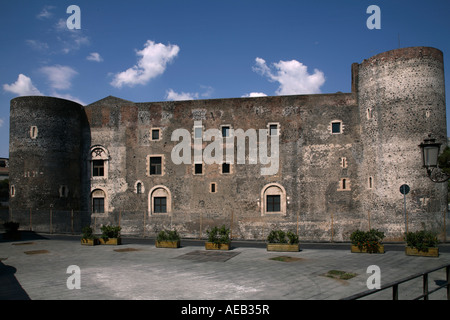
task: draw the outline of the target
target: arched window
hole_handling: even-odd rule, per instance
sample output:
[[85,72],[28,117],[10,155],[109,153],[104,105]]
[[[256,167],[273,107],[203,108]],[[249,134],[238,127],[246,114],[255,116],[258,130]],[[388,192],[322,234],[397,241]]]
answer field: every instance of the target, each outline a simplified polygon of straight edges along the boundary
[[91,177],[95,179],[96,178],[107,178],[108,176],[108,166],[109,154],[107,150],[103,147],[101,146],[95,146],[91,147],[90,157],[91,165]]
[[135,182],[134,188],[134,192],[137,194],[143,194],[145,190],[144,184],[140,181],[139,180]]
[[261,192],[261,215],[272,214],[286,214],[286,192],[283,186],[275,183],[266,185]]
[[149,193],[149,215],[156,214],[171,214],[171,193],[169,189],[164,186],[156,186],[151,189]]
[[107,212],[106,203],[106,195],[104,191],[100,189],[96,189],[92,191],[91,195],[92,213],[103,213]]

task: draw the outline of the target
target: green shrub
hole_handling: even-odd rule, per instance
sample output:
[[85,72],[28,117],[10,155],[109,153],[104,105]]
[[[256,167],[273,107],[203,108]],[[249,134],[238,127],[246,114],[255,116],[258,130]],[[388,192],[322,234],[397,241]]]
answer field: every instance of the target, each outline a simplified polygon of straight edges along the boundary
[[406,242],[408,247],[416,248],[418,251],[422,251],[427,252],[429,248],[437,247],[439,241],[436,234],[438,233],[426,230],[420,230],[422,231],[410,232],[406,233],[404,238]]
[[102,234],[101,237],[102,239],[106,240],[110,238],[119,238],[120,236],[121,227],[120,226],[116,226],[106,225],[101,227]]
[[294,244],[298,244],[299,242],[298,235],[290,231],[289,230],[286,234],[284,231],[280,230],[272,230],[269,234],[266,240],[270,243],[276,243],[287,244],[285,243]]
[[82,230],[82,239],[87,239],[92,240],[97,238],[93,233],[93,229],[89,226],[85,226]]
[[163,230],[159,232],[157,237],[157,241],[176,241],[180,240],[180,237],[176,230]]
[[217,244],[227,244],[231,242],[230,235],[230,229],[225,227],[225,225],[223,225],[220,229],[216,226],[211,229],[206,231],[208,236],[208,242],[211,242]]
[[365,232],[366,231],[357,230],[352,233],[350,237],[351,243],[356,246],[361,250],[365,250],[370,253],[378,252],[378,247],[381,243],[385,236],[383,231],[382,232],[377,229],[372,229]]

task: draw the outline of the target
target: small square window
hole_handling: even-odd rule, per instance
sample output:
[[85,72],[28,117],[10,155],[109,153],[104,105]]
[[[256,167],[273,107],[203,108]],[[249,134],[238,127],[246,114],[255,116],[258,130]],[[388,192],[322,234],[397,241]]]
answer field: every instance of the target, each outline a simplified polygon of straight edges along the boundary
[[200,175],[204,172],[202,170],[203,168],[203,164],[199,163],[198,163],[194,165],[194,174],[199,175]]
[[230,172],[230,164],[228,163],[223,163],[222,166],[222,173],[225,174],[229,174]]
[[278,125],[276,124],[270,124],[269,129],[269,135],[272,136],[277,136],[278,134]]
[[155,141],[160,139],[160,130],[158,129],[152,129],[151,132],[151,137],[152,141]]
[[162,173],[162,157],[158,156],[153,156],[155,157],[150,157],[150,175],[161,175]]
[[331,123],[332,129],[331,127],[332,131],[333,134],[337,134],[341,133],[342,125],[341,127],[341,122],[333,122]]

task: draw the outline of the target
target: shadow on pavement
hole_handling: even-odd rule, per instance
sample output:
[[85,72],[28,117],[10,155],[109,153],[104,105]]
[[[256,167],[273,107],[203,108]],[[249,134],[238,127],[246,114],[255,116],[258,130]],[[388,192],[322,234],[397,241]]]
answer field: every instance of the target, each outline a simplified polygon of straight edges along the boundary
[[16,278],[14,274],[16,273],[16,268],[4,264],[0,260],[0,300],[31,300],[27,293],[22,287]]

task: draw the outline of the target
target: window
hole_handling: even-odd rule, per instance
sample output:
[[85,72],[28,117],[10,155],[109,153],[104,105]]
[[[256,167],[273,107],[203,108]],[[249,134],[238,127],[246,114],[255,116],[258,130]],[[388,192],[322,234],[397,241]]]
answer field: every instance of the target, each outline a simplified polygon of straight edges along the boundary
[[137,183],[136,188],[136,193],[138,194],[142,194],[142,183]]
[[368,179],[368,187],[369,189],[373,189],[373,177],[370,176]]
[[194,164],[194,174],[197,175],[201,175],[203,172],[203,164],[201,163],[198,163]]
[[194,138],[197,139],[201,139],[202,137],[202,127],[194,127]]
[[104,198],[93,198],[93,213],[104,213]]
[[15,196],[15,187],[16,186],[12,185],[10,187],[10,196],[13,197]]
[[158,213],[167,213],[167,198],[165,197],[154,197],[154,208],[153,212]]
[[161,175],[162,173],[162,157],[158,156],[153,156],[151,157],[150,158],[150,175]]
[[156,141],[160,140],[160,129],[151,129],[151,139],[152,141]]
[[222,166],[222,174],[229,174],[231,172],[230,165],[229,163],[223,163]]
[[341,159],[340,157],[340,164],[342,168],[347,168],[347,161],[346,157],[342,157]]
[[339,188],[336,190],[341,191],[347,191],[351,190],[350,185],[350,180],[346,178],[342,178],[339,183]]
[[279,195],[267,195],[266,198],[267,200],[266,204],[267,212],[280,212],[281,210],[280,201],[281,203],[281,196]]
[[93,160],[92,163],[92,176],[95,177],[103,177],[104,175],[104,160]]
[[230,126],[222,126],[221,129],[222,133],[222,137],[230,137]]
[[60,198],[67,198],[69,193],[69,190],[67,186],[65,185],[61,185],[59,189],[59,194]]
[[104,213],[106,212],[105,201],[105,195],[104,191],[100,189],[97,189],[93,191],[91,195],[92,201],[92,213]]
[[331,133],[334,134],[338,134],[342,133],[343,125],[341,120],[333,120],[335,121],[331,121]]
[[30,129],[30,135],[31,139],[36,139],[38,135],[38,130],[37,126],[31,126]]
[[284,188],[280,184],[272,183],[267,185],[262,189],[261,194],[261,215],[272,214],[286,214],[287,206],[287,201],[286,192]]
[[95,179],[97,178],[99,179],[103,179],[108,178],[108,165],[109,155],[107,151],[104,147],[100,146],[95,146],[91,148],[90,158],[91,164],[90,162],[91,168],[91,177]]
[[214,182],[210,184],[210,192],[212,193],[216,193],[217,189],[216,188],[216,182],[215,184]]
[[279,135],[279,125],[275,123],[271,123],[270,125],[269,123],[269,136],[275,136]]
[[152,188],[149,193],[149,206],[148,204],[149,212],[150,216],[155,213],[162,214],[171,214],[171,194],[168,188],[164,186],[160,185]]

